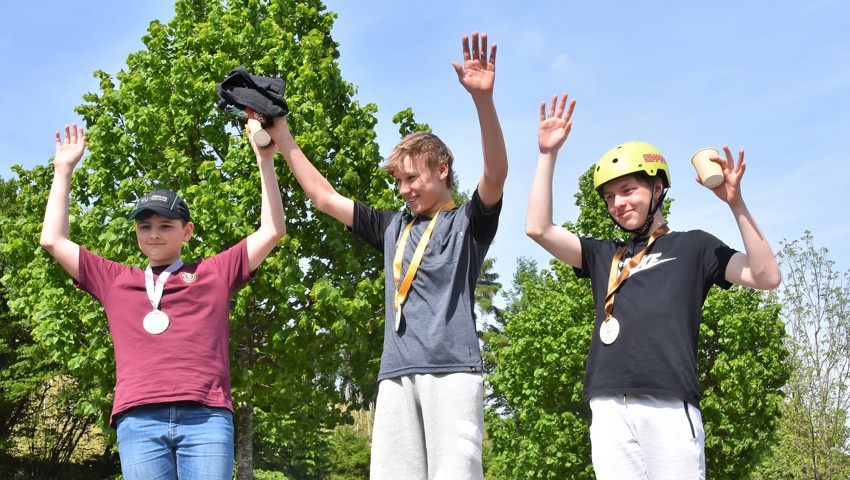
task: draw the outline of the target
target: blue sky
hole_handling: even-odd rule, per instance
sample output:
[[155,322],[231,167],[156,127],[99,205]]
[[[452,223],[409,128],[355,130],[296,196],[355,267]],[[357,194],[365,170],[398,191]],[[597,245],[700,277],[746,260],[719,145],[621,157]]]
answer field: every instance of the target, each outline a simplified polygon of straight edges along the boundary
[[[574,200],[578,176],[612,146],[631,140],[651,142],[665,155],[671,168],[673,207],[668,221],[675,230],[704,229],[737,248],[743,247],[730,209],[695,181],[689,155],[703,146],[745,148],[748,167],[743,183],[744,199],[776,251],[780,241],[797,239],[810,229],[818,246],[826,246],[839,271],[850,270],[850,252],[839,243],[850,235],[850,225],[843,214],[850,176],[850,39],[850,3],[837,0],[798,2],[628,2],[513,1],[419,2],[329,0],[328,8],[339,13],[333,34],[340,47],[343,78],[359,87],[357,100],[378,104],[378,140],[385,155],[399,139],[392,115],[408,107],[454,150],[461,190],[473,190],[481,171],[479,132],[472,102],[458,82],[450,62],[461,59],[460,36],[475,30],[487,33],[498,46],[495,99],[506,139],[510,165],[500,229],[490,253],[504,284],[510,284],[518,256],[534,259],[546,267],[550,257],[523,234],[526,203],[537,158],[536,131],[539,103],[564,90],[578,100],[572,133],[560,156],[555,179],[555,222],[576,219]],[[0,92],[5,112],[0,130],[0,176],[10,178],[13,163],[29,168],[47,162],[53,151],[52,134],[63,125],[79,118],[72,112],[84,93],[98,90],[91,73],[99,68],[113,75],[125,66],[126,55],[142,48],[141,40],[151,19],[169,20],[173,14],[172,1],[125,2],[82,0],[73,3],[52,1],[3,3],[0,12],[8,20],[0,33],[4,79],[18,78]]]

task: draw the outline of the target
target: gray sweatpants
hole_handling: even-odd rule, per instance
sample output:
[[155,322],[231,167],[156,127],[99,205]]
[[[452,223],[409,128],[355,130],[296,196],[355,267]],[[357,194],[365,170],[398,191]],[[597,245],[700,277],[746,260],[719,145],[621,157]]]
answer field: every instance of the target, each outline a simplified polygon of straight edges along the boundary
[[481,373],[452,373],[448,374],[414,374],[382,380],[379,385],[372,439],[370,480],[483,480],[483,473],[481,459],[484,428],[483,411],[483,379]]

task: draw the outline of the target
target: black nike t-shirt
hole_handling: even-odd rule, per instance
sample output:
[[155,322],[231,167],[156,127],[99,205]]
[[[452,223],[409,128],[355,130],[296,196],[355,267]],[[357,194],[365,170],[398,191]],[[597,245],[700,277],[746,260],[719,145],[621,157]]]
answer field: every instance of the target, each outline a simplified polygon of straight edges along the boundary
[[[623,243],[607,240],[581,239],[583,268],[574,270],[579,277],[590,278],[596,309],[594,332],[588,355],[584,384],[584,396],[586,400],[598,395],[653,395],[680,398],[698,408],[701,394],[697,372],[697,353],[702,306],[712,285],[727,289],[732,285],[725,280],[725,271],[730,258],[737,252],[703,230],[671,232],[658,238],[637,266],[633,268],[616,293],[613,314],[620,326],[620,333],[612,344],[606,345],[600,340],[600,327],[606,316],[604,308],[612,259]],[[646,246],[647,239],[638,241],[633,250],[634,255]]]

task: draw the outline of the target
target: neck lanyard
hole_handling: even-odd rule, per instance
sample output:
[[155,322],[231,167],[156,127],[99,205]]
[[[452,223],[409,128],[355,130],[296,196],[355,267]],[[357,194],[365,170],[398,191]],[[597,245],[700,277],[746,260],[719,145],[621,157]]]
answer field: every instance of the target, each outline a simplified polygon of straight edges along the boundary
[[155,283],[153,279],[153,271],[150,263],[145,270],[145,278],[147,294],[152,306],[153,310],[157,312],[162,297],[165,283],[168,277],[176,270],[183,266],[183,262],[181,258],[179,258],[160,274]]
[[628,276],[631,269],[638,265],[644,256],[650,249],[658,238],[669,232],[669,228],[665,225],[662,225],[652,233],[646,246],[639,253],[628,260],[618,274],[617,269],[620,260],[627,249],[627,245],[620,248],[613,257],[609,275],[608,290],[605,301],[605,309],[606,317],[600,329],[600,336],[604,344],[613,343],[619,332],[619,322],[612,316],[616,292],[622,283]]
[[405,301],[415,275],[419,267],[426,248],[437,220],[441,211],[455,208],[454,202],[450,200],[440,208],[431,220],[422,235],[417,246],[401,284],[399,285],[403,257],[406,243],[409,236],[410,230],[418,215],[407,224],[397,246],[393,264],[393,272],[396,291],[394,304],[395,310],[395,331],[399,330],[401,317],[401,307]]

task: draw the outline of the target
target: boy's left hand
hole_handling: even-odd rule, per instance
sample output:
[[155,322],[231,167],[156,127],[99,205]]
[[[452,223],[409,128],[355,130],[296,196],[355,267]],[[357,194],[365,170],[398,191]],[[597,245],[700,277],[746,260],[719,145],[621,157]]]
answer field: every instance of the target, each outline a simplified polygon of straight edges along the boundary
[[280,117],[274,117],[272,120],[272,124],[264,129],[270,134],[273,139],[278,138],[283,132],[288,130],[287,117],[284,116]]
[[464,62],[463,66],[457,61],[452,62],[460,82],[469,93],[475,95],[481,93],[493,93],[495,74],[496,44],[491,45],[488,61],[487,48],[488,44],[487,35],[483,33],[479,36],[478,32],[472,32],[471,49],[468,35],[464,35],[462,41]]
[[[710,157],[711,161],[720,164],[723,170],[724,181],[717,186],[711,189],[718,198],[731,205],[740,202],[742,197],[741,195],[740,184],[746,168],[746,164],[744,160],[744,148],[739,151],[737,165],[728,146],[724,146],[723,149],[725,153],[726,159],[718,156]],[[697,175],[697,183],[700,179]]]

